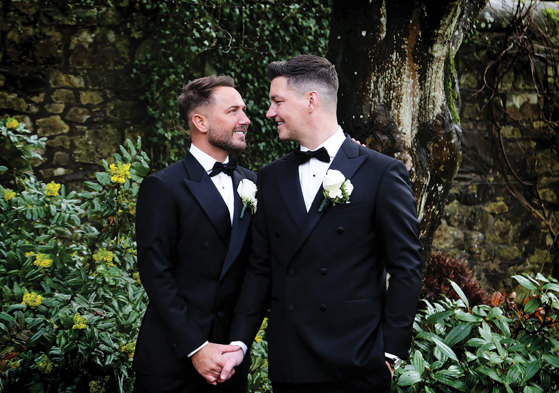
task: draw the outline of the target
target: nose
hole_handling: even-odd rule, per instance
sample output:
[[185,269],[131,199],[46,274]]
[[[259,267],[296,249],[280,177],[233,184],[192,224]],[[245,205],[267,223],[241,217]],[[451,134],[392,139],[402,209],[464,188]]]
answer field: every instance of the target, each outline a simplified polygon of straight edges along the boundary
[[269,119],[271,119],[276,116],[277,112],[276,114],[275,108],[273,108],[273,104],[271,104],[266,114],[266,117]]
[[251,122],[249,118],[248,117],[245,112],[241,111],[241,116],[239,120],[239,123],[243,125],[247,125],[248,126]]

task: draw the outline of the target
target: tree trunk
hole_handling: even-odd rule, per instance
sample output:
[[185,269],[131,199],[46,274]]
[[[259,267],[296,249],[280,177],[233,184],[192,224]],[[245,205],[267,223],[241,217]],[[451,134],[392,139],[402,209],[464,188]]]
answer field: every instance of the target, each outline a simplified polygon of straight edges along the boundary
[[374,149],[402,160],[409,169],[421,224],[420,234],[423,244],[425,261],[429,253],[433,234],[439,224],[446,197],[461,162],[461,131],[456,107],[458,96],[453,60],[465,33],[488,0],[443,0],[423,1],[401,0],[397,1],[377,0],[334,0],[333,4],[328,57],[336,66],[340,79],[338,118],[344,130]]

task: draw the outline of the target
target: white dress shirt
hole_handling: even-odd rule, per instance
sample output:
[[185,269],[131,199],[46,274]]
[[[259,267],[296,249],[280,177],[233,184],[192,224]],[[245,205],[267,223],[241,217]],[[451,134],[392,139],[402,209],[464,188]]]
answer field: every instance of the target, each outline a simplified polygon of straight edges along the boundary
[[[234,194],[232,177],[222,172],[217,175],[210,177],[219,192],[228,208],[231,222],[233,222],[234,212]],[[206,171],[209,175],[211,172],[216,161],[218,161],[192,144],[190,148],[190,152]],[[229,163],[229,158],[228,156],[223,163]]]
[[[335,133],[315,149],[316,150],[322,147],[326,149],[330,157],[330,161],[327,163],[319,160],[313,157],[305,163],[299,165],[299,178],[307,212],[309,211],[315,197],[321,186],[326,173],[333,159],[346,138],[341,127],[339,126]],[[309,149],[304,146],[300,146],[301,151],[308,151]]]
[[[222,172],[210,178],[222,197],[228,209],[230,217],[231,223],[233,222],[234,212],[234,194],[232,177]],[[216,161],[218,161],[192,144],[190,148],[190,152],[201,165],[208,174],[210,174]],[[207,341],[186,356],[190,357],[208,344],[210,343]],[[223,163],[229,163],[229,158],[228,156]]]

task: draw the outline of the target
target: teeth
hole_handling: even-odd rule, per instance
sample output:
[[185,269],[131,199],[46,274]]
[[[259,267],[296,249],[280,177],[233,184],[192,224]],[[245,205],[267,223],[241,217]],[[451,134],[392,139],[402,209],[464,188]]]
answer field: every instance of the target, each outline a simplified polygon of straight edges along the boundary
[[278,122],[278,126],[282,125],[285,123],[283,122]]
[[242,131],[236,131],[233,133],[237,134],[244,135],[244,132]]

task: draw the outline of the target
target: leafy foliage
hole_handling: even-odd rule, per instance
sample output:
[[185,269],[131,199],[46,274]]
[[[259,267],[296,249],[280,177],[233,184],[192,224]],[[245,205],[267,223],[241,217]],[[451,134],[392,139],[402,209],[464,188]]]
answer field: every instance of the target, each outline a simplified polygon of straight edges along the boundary
[[[110,166],[104,161],[105,172],[96,173],[97,181],[84,183],[85,191],[67,193],[64,186],[53,182],[46,184],[36,179],[32,172],[22,172],[16,167],[13,173],[20,174],[13,183],[14,190],[0,186],[0,326],[0,391],[88,391],[92,387],[101,391],[130,391],[131,381],[129,374],[135,339],[146,303],[146,296],[137,278],[133,222],[136,196],[141,179],[149,169],[149,160],[140,145],[127,141],[125,148],[113,156],[113,160],[126,168],[123,182],[111,181]],[[26,131],[20,124],[12,136],[2,132],[1,144],[8,150],[23,152],[23,159],[36,158],[33,148],[41,146],[37,140],[26,140]],[[4,130],[5,122],[0,120],[0,130]]]
[[213,73],[232,75],[247,106],[247,113],[252,123],[247,134],[249,147],[241,161],[255,170],[293,148],[290,144],[280,143],[273,122],[264,120],[268,104],[268,91],[269,85],[266,75],[267,66],[271,61],[284,59],[302,53],[324,55],[327,49],[330,5],[330,1],[314,0],[275,2],[262,2],[225,0],[201,2],[166,0],[155,2],[148,0],[138,0],[135,6],[146,15],[144,36],[153,37],[140,53],[134,68],[139,80],[151,75],[145,98],[155,123],[155,136],[149,140],[153,152],[151,156],[156,166],[174,161],[182,157],[185,150],[185,133],[179,120],[176,100],[182,85],[195,78]]
[[512,277],[532,294],[521,307],[498,292],[492,299],[492,305],[478,305],[471,307],[463,291],[455,283],[451,283],[458,296],[458,300],[445,299],[433,304],[427,301],[425,309],[417,315],[414,326],[415,336],[408,365],[396,371],[396,392],[413,392],[422,391],[430,393],[455,391],[466,392],[522,392],[527,393],[559,390],[559,332],[556,321],[559,316],[559,285],[557,280],[539,275],[535,279],[525,275]]

